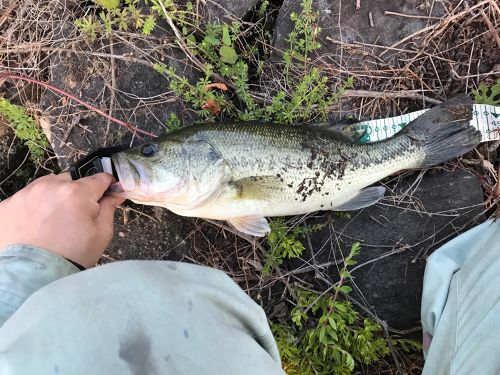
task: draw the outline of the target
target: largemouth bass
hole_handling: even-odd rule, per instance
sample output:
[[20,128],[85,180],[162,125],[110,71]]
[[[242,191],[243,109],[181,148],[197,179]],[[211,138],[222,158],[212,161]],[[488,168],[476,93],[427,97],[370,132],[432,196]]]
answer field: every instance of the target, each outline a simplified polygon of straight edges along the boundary
[[183,128],[164,137],[115,154],[112,158],[119,180],[112,188],[113,194],[122,196],[141,204],[163,206],[179,215],[224,220],[241,232],[256,236],[263,236],[270,231],[266,217],[302,214],[319,210],[350,211],[373,205],[384,196],[385,188],[368,186],[403,169],[426,168],[460,156],[479,144],[482,134],[470,125],[472,113],[472,99],[462,95],[433,108],[409,124],[394,137],[377,143],[367,144],[355,143],[325,128],[313,126],[291,126],[263,123],[220,123],[198,124]]

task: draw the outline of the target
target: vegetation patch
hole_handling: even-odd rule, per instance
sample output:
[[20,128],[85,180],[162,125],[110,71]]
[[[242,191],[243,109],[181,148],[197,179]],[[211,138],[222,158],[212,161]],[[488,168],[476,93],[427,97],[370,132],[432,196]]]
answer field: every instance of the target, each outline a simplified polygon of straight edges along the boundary
[[44,158],[46,149],[49,147],[49,143],[46,137],[32,117],[27,114],[26,110],[22,107],[12,104],[7,99],[0,98],[0,115],[4,117],[6,121],[12,128],[15,134],[29,149],[31,159],[36,163],[41,163]]

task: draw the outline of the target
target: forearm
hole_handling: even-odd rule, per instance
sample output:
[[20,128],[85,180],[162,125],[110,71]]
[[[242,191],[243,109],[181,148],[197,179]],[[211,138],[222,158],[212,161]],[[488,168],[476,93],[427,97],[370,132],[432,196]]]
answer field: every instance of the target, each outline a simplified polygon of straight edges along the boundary
[[70,275],[79,271],[78,267],[59,255],[40,248],[24,245],[11,245],[0,250],[0,327],[11,316],[28,297],[39,289],[52,282],[63,277]]

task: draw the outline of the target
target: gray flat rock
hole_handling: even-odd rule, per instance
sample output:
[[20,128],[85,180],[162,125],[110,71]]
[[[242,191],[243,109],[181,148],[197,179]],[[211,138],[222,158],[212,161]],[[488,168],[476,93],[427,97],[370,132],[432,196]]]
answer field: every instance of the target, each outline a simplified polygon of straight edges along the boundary
[[[392,15],[385,15],[386,11],[421,17],[431,16],[435,17],[442,15],[444,10],[441,2],[434,2],[433,8],[423,5],[421,1],[415,0],[403,0],[399,1],[389,0],[360,0],[360,9],[356,9],[356,1],[345,1],[315,0],[312,8],[319,12],[319,19],[318,26],[322,29],[318,39],[323,47],[315,53],[319,55],[330,55],[340,58],[340,51],[335,41],[341,41],[345,43],[364,43],[383,46],[389,46],[423,28],[427,25],[428,20],[423,18],[403,18]],[[301,0],[285,0],[279,13],[273,37],[273,46],[282,51],[288,47],[286,39],[293,28],[293,22],[289,19],[292,12],[301,13]],[[370,46],[365,47],[372,51],[376,49]],[[343,57],[349,58],[346,50]],[[279,58],[279,54],[275,54],[273,58]],[[362,60],[357,63],[362,65]]]
[[[51,84],[72,94],[103,111],[109,114],[112,100],[112,91],[115,99],[111,115],[141,129],[157,135],[164,134],[166,129],[165,123],[171,114],[175,113],[184,125],[193,122],[193,113],[187,108],[170,92],[168,79],[153,69],[152,62],[156,61],[175,68],[178,74],[185,77],[192,82],[197,79],[198,73],[192,68],[183,52],[174,47],[168,32],[160,26],[155,29],[155,34],[147,38],[125,40],[121,38],[114,38],[113,55],[117,57],[112,62],[110,46],[103,40],[92,45],[82,42],[73,46],[75,53],[67,51],[51,57]],[[122,127],[58,94],[46,91],[42,99],[43,116],[51,123],[51,144],[58,159],[59,165],[64,169],[88,153],[96,149],[112,145],[127,145],[140,142],[141,138]],[[73,25],[62,25],[60,33],[62,38],[74,32]],[[146,55],[142,55],[138,52],[140,47],[144,51],[151,51]],[[112,76],[114,70],[115,86],[112,86]]]
[[117,210],[115,216],[115,236],[105,252],[106,256],[103,260],[109,259],[120,260],[130,259],[153,260],[181,260],[184,255],[190,254],[192,247],[189,241],[184,240],[193,227],[193,223],[191,219],[178,216],[163,208],[142,206],[126,203],[125,210]]
[[203,19],[207,19],[211,22],[230,22],[235,19],[240,19],[246,15],[260,0],[207,0],[209,1],[200,2],[201,18]]
[[[360,211],[352,212],[352,219],[339,218],[336,214],[331,214],[332,226],[312,235],[312,243],[316,253],[316,262],[319,264],[341,258],[339,247],[345,255],[354,242],[360,242],[362,247],[358,260],[358,265],[364,265],[352,273],[357,290],[352,296],[374,310],[380,319],[387,320],[390,326],[405,329],[419,325],[422,284],[426,256],[443,244],[467,229],[483,221],[483,193],[477,177],[468,172],[458,169],[453,172],[433,170],[428,171],[418,184],[418,173],[402,180],[388,197],[378,204]],[[416,188],[411,196],[402,196],[413,184]],[[331,267],[328,272],[334,280],[338,273],[335,267]]]

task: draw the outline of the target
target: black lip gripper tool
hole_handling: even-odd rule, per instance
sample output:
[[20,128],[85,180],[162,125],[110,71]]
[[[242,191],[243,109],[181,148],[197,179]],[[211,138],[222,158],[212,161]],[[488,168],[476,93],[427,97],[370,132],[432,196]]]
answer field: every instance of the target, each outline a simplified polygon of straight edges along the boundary
[[116,153],[122,151],[129,147],[118,146],[114,147],[101,148],[91,153],[80,160],[70,167],[70,172],[72,180],[77,180],[81,178],[93,175],[97,173],[106,172],[113,175],[118,181],[118,177],[112,161],[111,156]]

